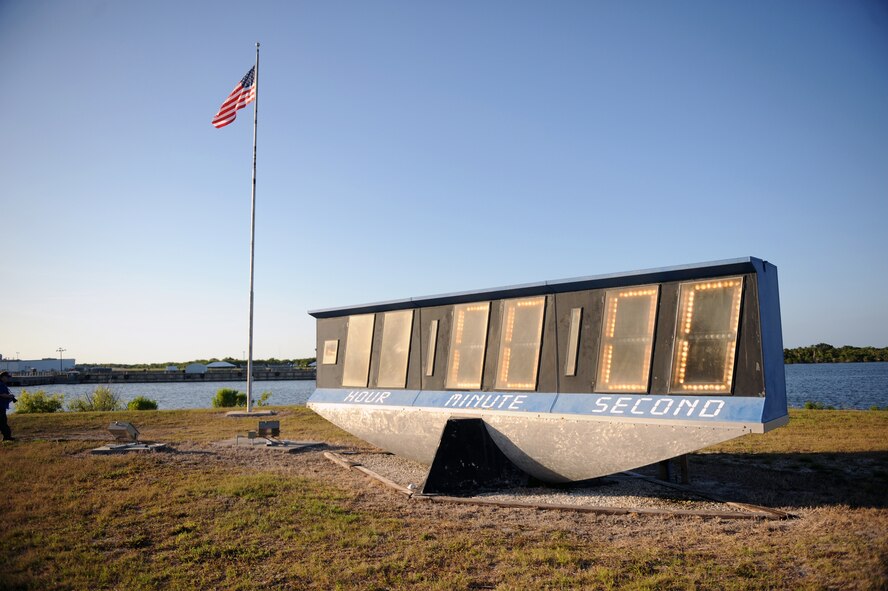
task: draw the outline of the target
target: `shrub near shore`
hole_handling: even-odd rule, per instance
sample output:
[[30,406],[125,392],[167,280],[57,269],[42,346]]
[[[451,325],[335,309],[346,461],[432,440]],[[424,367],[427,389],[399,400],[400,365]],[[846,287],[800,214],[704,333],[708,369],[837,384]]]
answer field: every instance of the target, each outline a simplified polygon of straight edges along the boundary
[[113,392],[110,387],[104,386],[99,386],[91,393],[85,394],[71,401],[68,406],[70,411],[79,412],[106,411],[114,411],[122,409],[123,405],[118,395]]
[[32,393],[23,389],[16,398],[15,409],[16,413],[51,413],[59,411],[63,409],[64,401],[64,396],[61,394],[48,395],[45,391],[41,390]]
[[158,410],[158,403],[155,401],[142,396],[138,396],[127,403],[127,409],[133,411],[154,410]]
[[[49,395],[43,389],[32,393],[24,389],[18,394],[14,409],[17,414],[52,413],[64,410],[64,395],[58,393]],[[69,411],[75,412],[115,411],[122,410],[123,405],[119,397],[106,386],[100,386],[91,393],[79,397],[71,401],[68,406]],[[125,405],[128,410],[157,410],[159,403],[144,396],[138,396]]]
[[[226,388],[220,388],[214,397],[211,402],[214,408],[246,407],[247,395],[234,389]],[[270,391],[264,391],[255,402],[257,406],[266,406],[272,394]]]

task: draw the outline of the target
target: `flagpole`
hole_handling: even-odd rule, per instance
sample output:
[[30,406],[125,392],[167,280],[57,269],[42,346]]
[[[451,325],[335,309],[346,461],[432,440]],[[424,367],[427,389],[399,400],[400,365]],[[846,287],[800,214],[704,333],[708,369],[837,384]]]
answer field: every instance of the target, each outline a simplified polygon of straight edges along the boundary
[[254,75],[255,95],[254,102],[254,119],[252,175],[251,210],[250,266],[249,309],[249,334],[247,374],[247,413],[251,412],[252,408],[253,364],[253,319],[254,297],[254,266],[255,232],[256,181],[257,141],[258,118],[259,74],[259,42],[256,42],[256,59]]

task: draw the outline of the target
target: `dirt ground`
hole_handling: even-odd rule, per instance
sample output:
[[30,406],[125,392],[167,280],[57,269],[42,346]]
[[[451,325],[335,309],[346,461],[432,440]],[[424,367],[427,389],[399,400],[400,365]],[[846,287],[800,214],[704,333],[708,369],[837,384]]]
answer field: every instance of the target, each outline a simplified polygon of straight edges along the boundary
[[[235,467],[246,473],[260,473],[321,481],[342,492],[342,510],[398,520],[410,531],[423,532],[418,542],[458,538],[501,540],[482,550],[492,566],[489,575],[477,576],[467,588],[507,588],[509,562],[501,557],[508,554],[511,540],[518,540],[530,555],[553,540],[564,540],[569,555],[577,559],[567,581],[600,564],[614,572],[645,568],[664,560],[673,568],[691,571],[695,574],[671,579],[682,588],[716,588],[711,581],[725,580],[733,588],[888,589],[888,452],[812,453],[699,453],[689,456],[690,488],[724,500],[758,505],[792,514],[790,519],[732,519],[683,515],[633,513],[617,515],[569,511],[431,502],[405,495],[353,469],[347,469],[325,458],[325,452],[379,455],[379,451],[365,444],[326,444],[291,453],[226,440],[209,443],[175,441],[167,452],[152,452],[151,463],[186,473],[199,473],[215,467]],[[39,432],[42,440],[107,441],[107,435],[98,429],[91,431]],[[664,498],[688,509],[707,506],[704,499],[688,502],[686,495],[654,487],[655,493],[634,490],[632,495]],[[379,472],[401,485],[414,484],[422,469],[409,465],[403,474]],[[607,482],[596,487],[605,495],[612,493],[621,482]],[[535,494],[564,494],[564,489],[539,490]],[[637,470],[648,476],[656,476],[656,466]],[[644,579],[648,573],[639,571],[625,580]],[[746,572],[750,579],[736,578]]]
[[[380,451],[370,447],[323,445],[295,453],[287,453],[245,444],[234,446],[226,441],[213,444],[180,443],[174,446],[172,452],[158,455],[174,464],[202,466],[209,460],[256,470],[317,479],[353,491],[355,504],[372,511],[392,511],[418,519],[436,519],[446,515],[459,520],[471,515],[475,527],[495,527],[505,521],[514,527],[547,530],[567,529],[589,535],[601,535],[601,519],[608,520],[616,538],[631,533],[649,535],[668,523],[659,536],[676,536],[676,522],[686,521],[691,530],[708,521],[720,529],[726,520],[674,516],[650,516],[627,518],[557,511],[431,503],[409,498],[361,473],[335,464],[323,455],[326,450],[340,453],[376,454]],[[789,513],[793,518],[766,523],[732,521],[728,528],[779,531],[809,527],[819,516],[835,510],[883,510],[888,508],[888,495],[880,482],[871,480],[873,471],[886,466],[884,454],[822,454],[814,459],[728,454],[695,454],[690,457],[690,488],[724,500],[758,505]],[[668,499],[685,500],[688,495],[652,484],[652,494]],[[888,533],[872,531],[873,542],[888,544]],[[657,473],[655,465],[636,471],[652,477]],[[888,512],[877,512],[888,525]],[[563,488],[548,489],[554,495],[560,494]],[[701,509],[712,505],[700,498]],[[401,486],[411,484],[393,479]],[[382,476],[392,476],[380,470]],[[684,508],[699,508],[692,504]]]
[[[167,459],[173,463],[205,462],[209,453],[217,461],[270,472],[320,479],[350,492],[353,508],[397,517],[436,536],[446,536],[450,530],[498,530],[508,534],[544,539],[568,533],[591,547],[605,545],[617,552],[636,553],[641,546],[678,556],[725,553],[714,561],[735,565],[743,555],[755,555],[757,547],[772,556],[755,568],[774,569],[773,588],[888,589],[888,501],[884,480],[872,476],[885,466],[885,454],[815,454],[811,457],[728,454],[696,454],[690,457],[690,487],[727,500],[760,505],[792,514],[792,518],[779,520],[705,518],[682,515],[608,515],[576,512],[427,502],[409,498],[354,470],[345,469],[324,457],[324,451],[349,452],[375,452],[372,448],[326,446],[294,454],[220,445],[180,445]],[[656,494],[681,499],[681,495],[663,489]],[[654,476],[657,468],[649,467],[639,471]],[[779,566],[767,563],[775,557],[784,560]]]

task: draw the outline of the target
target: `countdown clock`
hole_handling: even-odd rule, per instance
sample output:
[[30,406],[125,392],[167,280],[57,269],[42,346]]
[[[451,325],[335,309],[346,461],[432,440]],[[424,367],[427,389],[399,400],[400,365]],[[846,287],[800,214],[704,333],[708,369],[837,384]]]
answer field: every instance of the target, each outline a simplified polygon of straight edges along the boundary
[[763,432],[787,422],[782,340],[776,266],[759,259],[749,258],[562,280],[313,311],[317,324],[319,360],[316,389],[308,406],[341,427],[382,448],[430,465],[434,458],[446,422],[459,417],[479,418],[504,455],[527,472],[548,481],[580,480],[648,464],[750,432]]

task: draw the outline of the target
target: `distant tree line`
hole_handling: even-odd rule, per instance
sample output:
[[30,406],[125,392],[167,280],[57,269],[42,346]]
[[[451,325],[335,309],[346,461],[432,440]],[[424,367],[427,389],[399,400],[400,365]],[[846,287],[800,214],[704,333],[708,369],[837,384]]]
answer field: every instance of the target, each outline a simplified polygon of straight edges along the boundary
[[784,349],[784,359],[786,364],[799,363],[833,363],[856,362],[883,362],[888,361],[888,348],[842,346],[837,348],[827,343],[821,343],[812,346]]
[[[188,365],[194,363],[206,364],[219,361],[224,361],[239,366],[246,367],[246,361],[229,357],[221,358],[199,359],[182,362],[172,362],[132,364],[109,363],[105,364],[78,364],[78,368],[102,367],[120,370],[135,370],[162,371],[171,365],[183,369]],[[292,366],[296,368],[308,368],[310,364],[315,361],[314,357],[309,358],[279,359],[273,357],[265,359],[254,359],[253,363],[255,367],[274,366]]]

